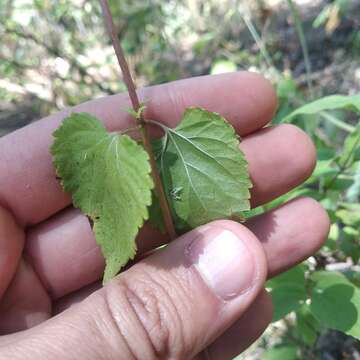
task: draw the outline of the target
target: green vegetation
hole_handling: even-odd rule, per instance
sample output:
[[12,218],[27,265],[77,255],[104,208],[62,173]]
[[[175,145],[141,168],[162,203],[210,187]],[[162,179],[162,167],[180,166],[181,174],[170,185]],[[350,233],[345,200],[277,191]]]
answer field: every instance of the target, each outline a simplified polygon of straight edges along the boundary
[[[148,210],[149,206],[151,221],[163,228],[161,211],[157,195],[151,196],[153,185],[150,175],[151,169],[148,155],[143,146],[123,133],[108,133],[100,121],[87,113],[74,113],[65,119],[61,126],[54,133],[55,140],[51,149],[54,164],[65,191],[72,195],[73,204],[91,218],[96,239],[101,248],[106,261],[104,281],[112,279],[129,260],[134,258],[136,251],[135,239],[139,229],[149,217]],[[185,231],[217,219],[230,218],[243,219],[243,212],[250,209],[250,181],[245,157],[239,147],[239,140],[232,126],[219,115],[199,108],[189,108],[176,128],[172,129],[160,123],[152,121],[163,129],[165,134],[162,139],[154,141],[157,164],[162,183],[173,215],[174,225],[179,234]]]
[[[330,235],[324,246],[316,255],[290,271],[269,281],[268,286],[275,304],[274,324],[258,345],[269,349],[263,359],[320,359],[318,344],[333,328],[360,339],[360,273],[358,265],[360,254],[360,108],[359,82],[360,36],[357,17],[359,5],[349,0],[320,2],[320,7],[300,7],[296,1],[283,1],[275,6],[266,1],[255,2],[222,0],[219,7],[219,1],[121,0],[111,2],[116,27],[138,85],[154,84],[196,75],[246,69],[258,71],[266,75],[276,87],[279,101],[279,107],[272,124],[287,122],[295,124],[303,129],[312,137],[317,149],[318,158],[315,171],[305,184],[269,204],[250,211],[247,216],[262,213],[297,196],[310,196],[320,201],[329,213],[332,223]],[[24,121],[16,124],[22,125],[54,110],[73,105],[94,97],[126,90],[118,80],[118,71],[111,46],[107,39],[98,1],[62,0],[0,0],[0,35],[2,42],[0,53],[0,115],[11,113],[12,109],[24,109]],[[180,184],[174,190],[174,199],[181,195],[184,186]],[[11,124],[2,127],[1,132],[5,132],[12,128]],[[147,217],[142,213],[136,227]]]
[[151,205],[151,191],[153,187],[153,182],[150,176],[151,168],[148,160],[148,156],[142,146],[128,136],[115,133],[108,133],[103,125],[99,120],[87,113],[74,113],[67,118],[54,134],[55,140],[51,150],[58,175],[60,176],[65,191],[71,194],[74,206],[79,208],[92,219],[97,243],[101,246],[106,262],[104,281],[110,280],[117,274],[122,266],[135,256],[136,249],[135,238],[139,229],[148,218],[147,206]]

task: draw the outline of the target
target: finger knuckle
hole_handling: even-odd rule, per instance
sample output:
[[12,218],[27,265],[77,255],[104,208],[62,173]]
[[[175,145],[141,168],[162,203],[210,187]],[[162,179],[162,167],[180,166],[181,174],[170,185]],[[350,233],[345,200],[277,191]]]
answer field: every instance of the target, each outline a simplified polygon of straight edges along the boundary
[[[140,279],[137,278],[136,281],[127,281],[122,279],[116,282],[112,288],[107,291],[107,302],[113,322],[124,339],[129,349],[135,358],[139,358],[138,353],[139,341],[142,341],[141,346],[141,350],[142,354],[146,353],[147,358],[159,359],[169,358],[174,359],[183,358],[181,354],[184,348],[184,331],[183,320],[181,316],[181,312],[182,305],[177,301],[175,295],[168,290],[174,288],[174,284],[168,284],[166,279],[157,278],[155,279],[148,274],[142,274]],[[139,334],[135,344],[132,335],[134,334]],[[125,315],[128,321],[123,321]]]

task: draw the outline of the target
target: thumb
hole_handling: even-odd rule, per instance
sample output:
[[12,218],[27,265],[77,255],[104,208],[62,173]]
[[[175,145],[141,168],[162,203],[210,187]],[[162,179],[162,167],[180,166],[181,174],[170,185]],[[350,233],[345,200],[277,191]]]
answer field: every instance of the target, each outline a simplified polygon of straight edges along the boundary
[[14,360],[17,354],[21,354],[21,359],[45,358],[60,359],[186,359],[192,358],[212,342],[243,314],[263,287],[266,275],[266,261],[261,245],[252,233],[242,225],[229,221],[216,221],[187,233],[166,247],[138,263],[80,303],[50,320],[28,331],[18,334],[0,350],[0,355],[11,355]]

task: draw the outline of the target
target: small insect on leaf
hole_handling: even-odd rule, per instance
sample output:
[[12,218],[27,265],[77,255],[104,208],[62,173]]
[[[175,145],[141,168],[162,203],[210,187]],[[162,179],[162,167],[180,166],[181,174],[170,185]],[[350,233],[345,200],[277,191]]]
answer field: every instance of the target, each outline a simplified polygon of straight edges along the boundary
[[147,207],[151,204],[151,191],[153,184],[148,156],[144,149],[127,135],[121,135],[114,133],[108,133],[100,121],[88,113],[72,113],[54,133],[55,140],[51,148],[54,163],[58,176],[61,177],[64,190],[72,195],[73,204],[91,219],[96,240],[99,245],[106,260],[106,267],[104,277],[105,282],[117,274],[123,265],[130,259],[134,257],[136,250],[135,238],[139,229],[148,217]]
[[181,193],[183,189],[182,187],[177,187],[173,189],[170,192],[170,196],[175,200],[181,200]]

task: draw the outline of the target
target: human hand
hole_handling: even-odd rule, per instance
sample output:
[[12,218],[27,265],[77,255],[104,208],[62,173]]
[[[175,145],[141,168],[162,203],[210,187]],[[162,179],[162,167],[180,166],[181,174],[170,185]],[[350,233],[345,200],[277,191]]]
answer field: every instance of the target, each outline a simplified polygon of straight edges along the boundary
[[[137,242],[141,259],[102,288],[98,282],[104,267],[103,259],[95,241],[87,218],[70,206],[70,197],[63,192],[56,178],[49,151],[53,131],[70,110],[47,118],[0,139],[0,275],[0,331],[4,335],[0,340],[0,359],[152,359],[157,358],[186,359],[206,357],[213,359],[230,359],[245,349],[260,335],[271,320],[271,301],[264,289],[265,279],[286,270],[311,255],[320,247],[328,232],[329,220],[320,205],[311,199],[299,198],[267,213],[249,220],[244,226],[230,221],[217,221],[189,232],[162,249],[148,256],[148,252],[165,243],[168,239],[149,226],[143,227]],[[140,92],[141,98],[150,99],[145,115],[174,127],[186,107],[194,105],[218,112],[229,120],[243,139],[241,146],[248,160],[253,184],[251,205],[257,206],[272,200],[303,182],[312,172],[315,162],[315,150],[308,136],[291,124],[263,128],[270,120],[276,108],[275,94],[268,82],[258,75],[243,72],[209,77],[195,78],[145,89]],[[127,95],[116,95],[77,106],[73,111],[88,111],[102,119],[109,130],[129,127],[131,119],[122,109],[128,107]]]

